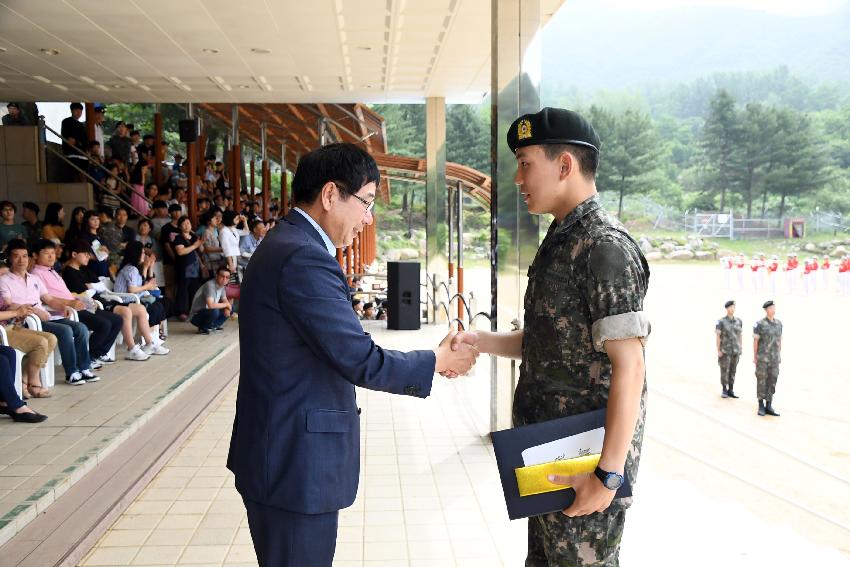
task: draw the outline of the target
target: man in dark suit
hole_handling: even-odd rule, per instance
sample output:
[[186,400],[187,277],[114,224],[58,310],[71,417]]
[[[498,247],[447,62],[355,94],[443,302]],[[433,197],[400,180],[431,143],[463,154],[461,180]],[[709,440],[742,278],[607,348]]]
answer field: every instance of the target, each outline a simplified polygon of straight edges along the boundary
[[451,332],[436,349],[404,353],[380,348],[363,329],[352,309],[349,285],[335,257],[337,248],[350,245],[355,235],[372,222],[371,211],[380,177],[376,163],[368,153],[352,144],[332,144],[307,153],[300,161],[292,183],[294,209],[265,238],[253,254],[242,283],[240,305],[240,344],[241,366],[236,413],[228,463],[247,510],[252,539],[261,567],[330,567],[334,556],[339,510],[351,505],[356,497],[359,473],[359,412],[355,397],[355,386],[423,398],[429,396],[434,372],[465,373],[474,362],[478,350],[468,345],[454,353],[450,348]]

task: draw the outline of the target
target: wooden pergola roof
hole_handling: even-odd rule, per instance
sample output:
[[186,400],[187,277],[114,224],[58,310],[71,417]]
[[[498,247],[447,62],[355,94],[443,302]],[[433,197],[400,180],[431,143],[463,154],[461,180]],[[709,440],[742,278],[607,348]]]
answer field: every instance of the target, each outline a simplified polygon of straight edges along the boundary
[[[382,172],[381,197],[389,202],[389,179],[401,179],[417,182],[425,182],[426,164],[425,159],[389,154],[384,118],[362,103],[348,104],[319,103],[313,104],[270,103],[266,104],[238,104],[240,140],[256,147],[261,147],[261,126],[265,121],[266,127],[267,157],[272,161],[281,163],[281,143],[286,143],[286,169],[294,169],[298,157],[320,146],[320,123],[324,120],[329,134],[335,141],[353,143],[361,146],[373,156]],[[473,198],[489,208],[490,198],[490,177],[472,168],[448,161],[446,165],[446,177],[449,182],[460,181]],[[200,103],[199,107],[218,122],[232,129],[232,104],[218,103]]]

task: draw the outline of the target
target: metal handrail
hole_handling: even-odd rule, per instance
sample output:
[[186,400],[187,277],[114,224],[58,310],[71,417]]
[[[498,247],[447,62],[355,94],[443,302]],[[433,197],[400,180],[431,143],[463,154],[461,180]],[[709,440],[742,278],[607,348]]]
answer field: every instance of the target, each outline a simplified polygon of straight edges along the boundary
[[[67,139],[47,125],[42,119],[40,122],[40,126],[49,131],[64,142],[70,144]],[[135,188],[130,184],[120,178],[116,178],[117,181],[135,194]],[[93,163],[106,173],[111,175],[111,172],[102,163]],[[154,203],[143,194],[142,197],[150,206]],[[114,192],[103,186],[104,189],[113,194],[120,199],[120,197]],[[63,160],[68,161],[66,157],[62,154]],[[44,146],[49,148],[45,141]],[[95,181],[96,184],[101,185],[101,184]],[[92,163],[89,159],[90,165]],[[44,139],[41,136],[40,139]]]
[[89,179],[91,183],[100,187],[114,196],[122,203],[126,205],[130,209],[136,212],[140,216],[149,220],[152,219],[147,214],[143,213],[137,209],[130,203],[124,199],[118,194],[107,187],[101,184],[86,171],[81,168],[71,160],[67,158],[64,154],[45,144],[44,143],[44,148],[61,159],[67,164],[74,168],[85,177]]

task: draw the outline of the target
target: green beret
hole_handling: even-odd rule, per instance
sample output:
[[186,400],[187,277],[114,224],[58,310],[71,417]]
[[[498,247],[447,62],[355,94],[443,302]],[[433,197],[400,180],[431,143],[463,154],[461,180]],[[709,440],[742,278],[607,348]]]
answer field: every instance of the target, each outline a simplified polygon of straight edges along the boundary
[[771,306],[775,305],[773,301],[772,300],[768,300],[763,304],[763,308],[766,309]]
[[735,305],[735,301],[733,300],[728,300],[724,305],[725,308],[728,308]]
[[600,145],[600,141],[591,124],[576,112],[564,109],[546,107],[537,113],[523,115],[513,122],[507,133],[507,141],[511,150],[515,153],[518,148],[531,145],[550,144],[571,144],[580,145],[592,148],[598,152]]

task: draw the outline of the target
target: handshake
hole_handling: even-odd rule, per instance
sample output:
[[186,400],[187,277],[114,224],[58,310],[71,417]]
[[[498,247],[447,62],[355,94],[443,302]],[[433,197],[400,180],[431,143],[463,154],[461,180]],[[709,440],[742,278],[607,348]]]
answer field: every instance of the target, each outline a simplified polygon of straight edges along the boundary
[[474,332],[458,332],[450,331],[434,351],[436,355],[436,371],[446,378],[454,378],[467,373],[475,363],[480,352],[477,345],[477,337]]

